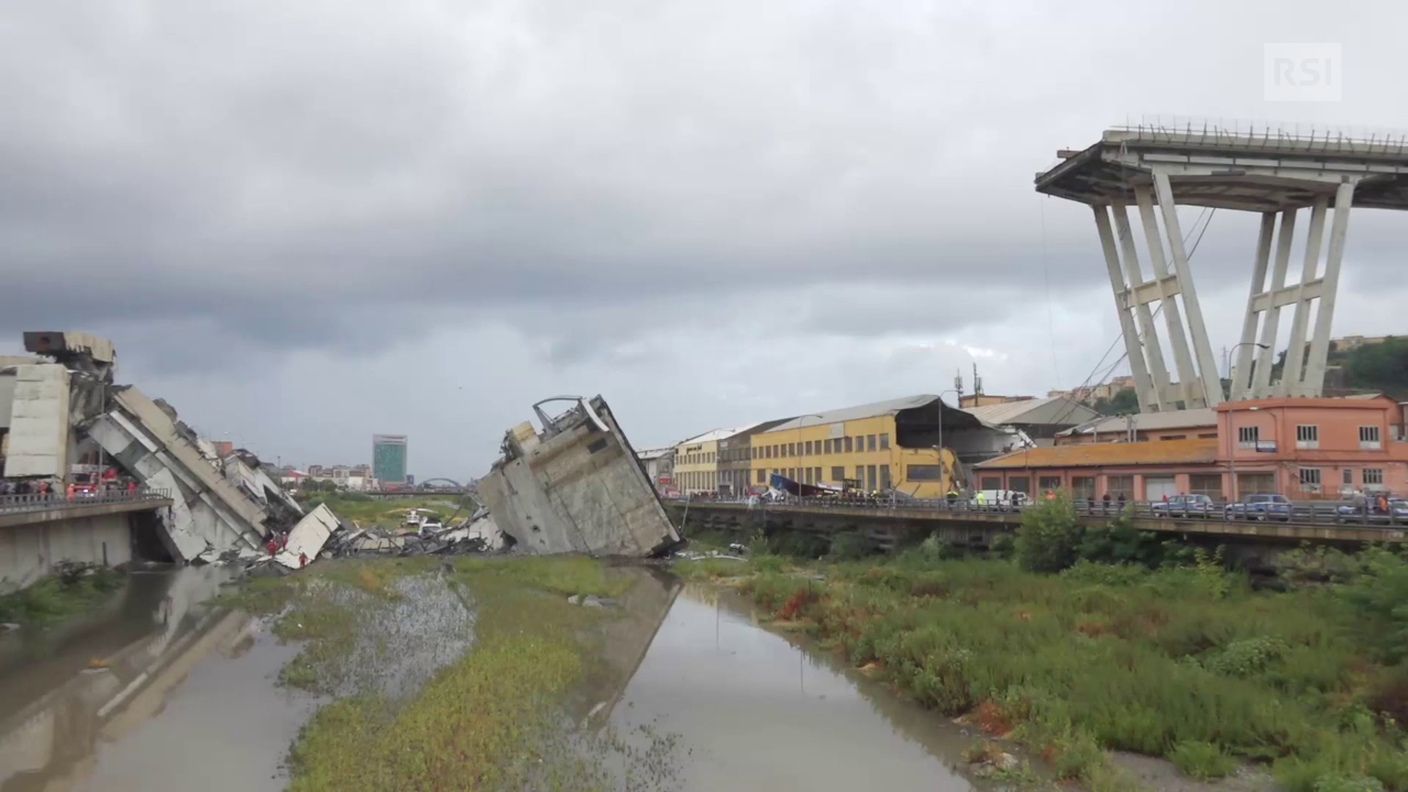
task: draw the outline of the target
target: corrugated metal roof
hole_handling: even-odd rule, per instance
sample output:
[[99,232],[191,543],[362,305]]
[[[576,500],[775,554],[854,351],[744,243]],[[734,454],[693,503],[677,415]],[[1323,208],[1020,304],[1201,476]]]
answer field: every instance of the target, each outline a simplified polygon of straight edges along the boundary
[[988,405],[964,409],[970,414],[991,425],[1055,423],[1061,425],[1072,425],[1086,422],[1099,416],[1094,410],[1076,400],[1065,397],[1048,397]]
[[1189,464],[1214,462],[1217,455],[1217,439],[1197,439],[1150,441],[1127,443],[1088,443],[1038,448],[1017,452],[976,464],[975,468],[986,469],[1088,467],[1119,466],[1146,464]]
[[1096,432],[1101,434],[1123,432],[1127,429],[1127,419],[1133,418],[1135,430],[1145,431],[1213,426],[1217,425],[1216,412],[1211,408],[1196,408],[1192,409],[1150,413],[1142,413],[1129,416],[1112,416],[1094,425],[1068,430],[1061,434],[1090,434]]
[[[892,414],[904,410],[927,405],[939,399],[938,395],[922,394],[850,407],[835,409],[815,414],[799,416],[776,426],[767,431],[778,431],[793,430],[804,427],[822,425]],[[946,409],[957,409],[945,404]]]
[[716,429],[684,440],[677,445],[707,442],[721,440],[746,429],[755,424],[751,424],[743,427],[725,428]]

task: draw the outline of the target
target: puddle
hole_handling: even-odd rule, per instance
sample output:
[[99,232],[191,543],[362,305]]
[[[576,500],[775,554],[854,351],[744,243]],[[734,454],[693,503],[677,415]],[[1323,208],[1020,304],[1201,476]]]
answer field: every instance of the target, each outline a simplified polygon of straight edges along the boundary
[[434,673],[462,655],[472,643],[473,616],[464,603],[446,584],[441,576],[402,577],[391,584],[399,598],[389,603],[354,589],[338,589],[334,598],[352,605],[362,622],[353,652],[338,661],[339,695],[351,695],[375,688],[395,699],[420,689]]
[[679,745],[672,774],[681,790],[760,789],[854,790],[866,788],[965,791],[974,787],[950,767],[972,741],[942,717],[896,698],[882,687],[844,669],[827,653],[814,653],[756,625],[751,606],[731,592],[688,586],[676,599],[612,716],[613,725],[624,734],[678,735]]

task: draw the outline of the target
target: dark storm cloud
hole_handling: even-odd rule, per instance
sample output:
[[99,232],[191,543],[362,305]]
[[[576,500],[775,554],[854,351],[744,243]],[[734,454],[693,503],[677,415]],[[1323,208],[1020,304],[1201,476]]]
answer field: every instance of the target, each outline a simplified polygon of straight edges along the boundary
[[[1078,333],[1108,333],[1114,319],[1089,209],[1034,194],[1031,179],[1063,147],[1083,147],[1131,112],[1170,112],[1408,126],[1381,97],[1397,95],[1391,56],[1408,7],[1390,3],[1330,16],[1313,3],[1189,3],[1167,8],[1124,3],[770,2],[345,2],[50,1],[7,4],[0,35],[0,340],[37,327],[111,333],[136,371],[171,376],[219,367],[251,379],[299,354],[317,352],[349,373],[450,338],[469,337],[459,355],[429,358],[509,374],[538,365],[534,386],[567,387],[560,372],[627,371],[643,405],[662,401],[649,383],[675,377],[661,364],[769,344],[775,355],[738,371],[748,384],[726,392],[739,404],[775,404],[757,394],[793,378],[799,351],[824,343],[862,361],[896,337],[957,338],[945,372],[975,344],[1024,372],[1059,368],[1029,349],[1031,336],[1061,370],[1087,370],[1108,339],[1053,339],[1064,314]],[[1272,106],[1260,101],[1262,41],[1344,41],[1347,101],[1338,105]],[[1220,211],[1199,244],[1193,267],[1204,297],[1244,290],[1256,221]],[[1405,217],[1363,211],[1352,222],[1347,269],[1378,285],[1399,265]],[[821,405],[894,394],[835,384],[814,396]],[[867,364],[886,391],[905,357]],[[491,439],[508,411],[484,419]],[[218,408],[219,395],[191,390]]]
[[[1080,146],[1094,137],[1105,118],[1049,121],[1046,112],[1072,107],[1071,83],[1102,71],[1091,59],[1030,51],[1032,31],[1019,23],[1059,22],[1038,4],[1022,12],[897,2],[879,16],[844,6],[653,4],[567,10],[560,4],[414,4],[393,14],[330,3],[216,5],[156,2],[95,8],[83,3],[26,4],[9,12],[0,39],[0,89],[6,133],[0,142],[0,228],[7,268],[16,271],[0,333],[21,329],[56,311],[45,298],[57,270],[67,280],[62,312],[96,322],[141,316],[198,317],[259,343],[295,337],[332,346],[346,334],[307,332],[346,317],[413,304],[492,305],[738,294],[739,289],[864,281],[1030,290],[1037,276],[1073,286],[1100,282],[1101,273],[1086,211],[1051,207],[1040,226],[1029,178],[1075,128]],[[1387,246],[1356,240],[1355,255],[1370,263],[1389,254]],[[1105,73],[1101,87],[1121,94],[1139,81]],[[1166,21],[1151,15],[1123,23],[1136,32]],[[1052,61],[1076,72],[1057,78]]]

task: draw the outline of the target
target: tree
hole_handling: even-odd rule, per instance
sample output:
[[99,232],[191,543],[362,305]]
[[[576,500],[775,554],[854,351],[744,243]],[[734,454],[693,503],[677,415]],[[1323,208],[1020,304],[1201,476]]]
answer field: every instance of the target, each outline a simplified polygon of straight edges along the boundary
[[1389,338],[1380,343],[1361,346],[1348,353],[1345,362],[1350,386],[1359,389],[1384,391],[1397,397],[1408,395],[1408,338]]
[[1095,400],[1091,408],[1103,415],[1125,415],[1139,413],[1139,407],[1137,395],[1133,389],[1125,388],[1115,393],[1111,398],[1107,399],[1102,397]]
[[1046,573],[1058,572],[1070,566],[1075,562],[1082,537],[1082,529],[1069,496],[1063,492],[1053,499],[1043,501],[1023,511],[1016,539],[1016,553],[1019,564],[1026,571]]

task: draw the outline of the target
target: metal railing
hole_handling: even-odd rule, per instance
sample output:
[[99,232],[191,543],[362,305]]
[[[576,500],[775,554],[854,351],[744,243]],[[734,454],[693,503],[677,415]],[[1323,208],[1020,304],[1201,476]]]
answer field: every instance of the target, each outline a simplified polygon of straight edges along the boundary
[[1402,154],[1408,145],[1408,130],[1365,126],[1347,126],[1276,121],[1167,115],[1127,116],[1124,124],[1113,126],[1114,130],[1132,133],[1136,139],[1162,142],[1178,138],[1225,146],[1252,149],[1274,146],[1301,148],[1308,151],[1343,150],[1356,153],[1365,151],[1375,153]]
[[[1386,514],[1361,504],[1347,504],[1342,501],[1296,501],[1288,503],[1254,503],[1215,501],[1204,503],[1113,501],[1078,499],[1073,504],[1076,515],[1090,519],[1111,519],[1123,513],[1132,518],[1158,520],[1196,520],[1218,522],[1278,522],[1305,525],[1345,525],[1393,529],[1408,526],[1408,515],[1401,512]],[[1039,503],[1034,499],[1025,499],[1019,503],[1003,502],[980,503],[961,497],[955,500],[872,497],[854,498],[817,497],[807,498],[790,497],[778,500],[758,499],[751,506],[757,509],[854,509],[893,513],[939,513],[997,515],[1008,514],[1015,516]],[[748,506],[749,498],[677,498],[669,502],[699,506],[722,504]]]
[[171,498],[169,490],[145,488],[131,493],[124,489],[117,489],[89,494],[76,493],[70,498],[67,493],[27,494],[0,495],[0,513],[8,513],[32,511],[46,511],[55,509],[78,508],[102,504],[162,500]]

